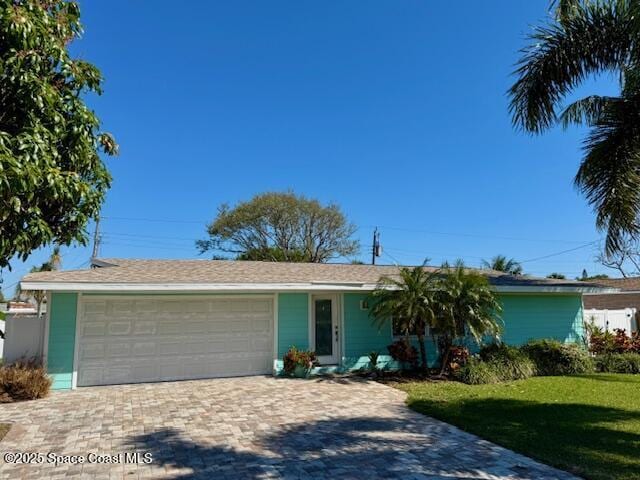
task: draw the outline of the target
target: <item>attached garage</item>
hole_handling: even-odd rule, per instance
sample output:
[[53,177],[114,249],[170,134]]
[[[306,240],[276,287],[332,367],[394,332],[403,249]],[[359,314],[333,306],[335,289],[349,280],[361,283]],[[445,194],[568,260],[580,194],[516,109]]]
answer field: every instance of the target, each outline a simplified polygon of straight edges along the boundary
[[272,296],[200,296],[178,295],[115,296],[83,295],[79,299],[77,338],[77,386],[84,386],[237,376],[271,373],[273,366],[274,313]]

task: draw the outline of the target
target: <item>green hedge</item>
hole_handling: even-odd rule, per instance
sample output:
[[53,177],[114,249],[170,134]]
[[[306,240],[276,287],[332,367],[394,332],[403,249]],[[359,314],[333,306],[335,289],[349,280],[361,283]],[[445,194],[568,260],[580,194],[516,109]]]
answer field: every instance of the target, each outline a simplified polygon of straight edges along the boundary
[[528,378],[536,374],[536,368],[534,362],[527,356],[517,348],[505,345],[499,345],[493,344],[482,348],[477,358],[471,358],[458,372],[458,377],[460,381],[470,384],[484,384],[515,380]]
[[537,371],[537,375],[544,376],[549,376],[579,374],[589,373],[594,371],[594,362],[586,350],[575,344],[567,344],[554,340],[542,339],[544,340],[532,340],[520,347],[520,350],[524,353],[535,363]]
[[[543,376],[579,374],[594,372],[594,361],[585,350],[574,344],[564,344],[555,340],[533,340],[520,347],[515,347],[502,344],[492,344],[482,347],[478,355],[470,359],[456,374],[457,379],[467,384],[489,384],[528,378],[537,375]],[[632,369],[636,366],[640,367],[640,354],[637,364],[628,359],[625,363],[618,359],[619,368]]]
[[609,353],[611,354],[598,355],[595,359],[596,368],[598,372],[615,373],[640,374],[640,354],[636,353]]

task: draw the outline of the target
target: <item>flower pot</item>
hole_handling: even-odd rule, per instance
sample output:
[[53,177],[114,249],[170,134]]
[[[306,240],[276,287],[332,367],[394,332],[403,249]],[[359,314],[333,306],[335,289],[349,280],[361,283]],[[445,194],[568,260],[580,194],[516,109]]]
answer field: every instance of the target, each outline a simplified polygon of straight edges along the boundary
[[293,373],[293,376],[297,378],[306,378],[308,377],[311,369],[303,365],[297,365]]

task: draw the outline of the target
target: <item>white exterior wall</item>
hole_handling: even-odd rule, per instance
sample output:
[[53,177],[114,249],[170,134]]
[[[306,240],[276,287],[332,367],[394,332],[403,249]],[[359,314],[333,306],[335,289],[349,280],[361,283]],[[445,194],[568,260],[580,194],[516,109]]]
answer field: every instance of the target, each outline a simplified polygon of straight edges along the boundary
[[14,362],[22,358],[27,359],[37,358],[42,360],[44,340],[44,333],[45,317],[14,315],[8,314],[6,320],[5,339],[4,344],[3,361],[5,364]]

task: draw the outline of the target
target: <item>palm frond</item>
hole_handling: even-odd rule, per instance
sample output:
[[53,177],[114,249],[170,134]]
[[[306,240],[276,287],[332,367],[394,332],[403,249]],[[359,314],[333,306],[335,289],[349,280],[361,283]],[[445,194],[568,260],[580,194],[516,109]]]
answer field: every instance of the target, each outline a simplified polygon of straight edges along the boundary
[[592,95],[576,101],[566,107],[564,111],[559,116],[559,120],[563,128],[567,128],[572,124],[586,124],[590,126],[594,125],[607,107],[612,108],[613,103],[621,101],[618,97]]
[[584,147],[586,153],[575,179],[576,186],[586,197],[597,213],[596,226],[606,232],[605,253],[610,254],[618,250],[626,233],[633,238],[637,238],[640,233],[638,218],[640,211],[640,129],[640,92],[637,96],[609,105],[598,119],[585,142]]
[[562,99],[590,75],[609,70],[616,70],[628,60],[635,40],[634,29],[635,24],[627,1],[609,2],[583,2],[579,5],[574,2],[567,2],[565,6],[571,4],[572,13],[559,23],[537,28],[534,34],[530,36],[531,44],[522,51],[523,55],[515,72],[518,78],[508,93],[510,100],[510,111],[514,125],[532,133],[539,133],[553,125],[557,120],[557,110]]

